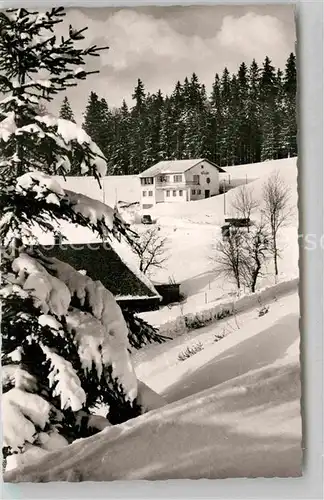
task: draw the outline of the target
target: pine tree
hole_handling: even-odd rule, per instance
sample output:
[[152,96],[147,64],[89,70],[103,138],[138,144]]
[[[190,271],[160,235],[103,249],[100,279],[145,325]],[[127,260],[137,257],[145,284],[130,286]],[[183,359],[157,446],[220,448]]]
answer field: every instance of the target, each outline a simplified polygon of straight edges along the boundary
[[221,90],[222,112],[222,117],[223,123],[222,132],[220,138],[220,147],[221,165],[227,165],[231,164],[231,132],[230,128],[231,118],[230,110],[231,94],[231,83],[230,74],[226,66],[221,77]]
[[[60,109],[59,117],[66,120],[76,123],[74,117],[69,100],[68,99],[66,95]],[[72,158],[71,162],[71,166],[69,171],[67,175],[76,176],[80,175],[80,166],[77,161],[73,158]]]
[[287,156],[293,156],[297,155],[297,112],[296,114],[297,89],[296,56],[291,52],[287,61],[283,81],[283,85],[285,104],[285,124],[286,138]]
[[166,126],[170,127],[170,132],[172,132],[172,140],[171,144],[173,145],[171,155],[167,158],[172,159],[182,159],[184,150],[184,141],[185,127],[183,121],[186,111],[188,91],[188,87],[189,83],[187,78],[182,86],[179,80],[176,84],[174,91],[170,98],[170,105],[169,122]]
[[249,70],[249,84],[248,107],[248,126],[249,142],[247,163],[252,163],[261,161],[261,145],[262,141],[261,128],[261,115],[260,92],[260,70],[255,60],[253,60]]
[[108,106],[105,100],[98,97],[97,93],[92,91],[90,94],[84,117],[83,128],[92,139],[99,147],[107,159],[107,147],[109,144],[109,127]]
[[127,175],[131,173],[130,165],[131,151],[131,119],[128,107],[124,99],[122,105],[113,115],[112,113],[112,126],[114,130],[114,136],[108,157],[113,166],[112,175]]
[[286,115],[284,94],[283,83],[283,76],[282,71],[278,68],[276,76],[276,88],[275,103],[273,115],[274,137],[274,159],[280,159],[288,156],[285,124],[286,120]]
[[162,112],[164,104],[164,99],[161,90],[158,90],[158,92],[150,97],[147,102],[147,128],[148,130],[146,140],[145,152],[143,160],[145,165],[149,166],[160,161],[161,157],[160,149],[161,135],[161,126]]
[[178,129],[178,124],[174,121],[172,117],[174,112],[173,104],[171,98],[166,97],[164,104],[161,114],[161,121],[160,142],[159,147],[161,160],[172,159],[176,158],[176,143],[177,145],[176,137]]
[[205,87],[199,83],[197,75],[193,72],[190,82],[187,80],[184,85],[185,93],[185,106],[181,121],[184,127],[184,134],[183,139],[184,147],[182,156],[185,158],[199,158],[207,156],[207,139],[208,135],[207,130],[208,121],[207,110],[207,99]]
[[238,130],[238,139],[237,156],[236,160],[238,164],[248,163],[249,139],[248,112],[249,96],[249,92],[248,69],[244,62],[240,65],[237,76],[238,92],[238,114],[237,118]]
[[[104,403],[109,405],[109,418],[113,424],[138,415],[141,411],[136,402],[137,382],[128,353],[128,329],[119,307],[109,291],[63,262],[41,255],[37,234],[48,233],[60,236],[60,222],[67,221],[90,228],[102,238],[114,238],[134,244],[133,235],[118,214],[111,208],[78,194],[63,189],[50,175],[68,172],[72,158],[77,158],[84,173],[89,171],[99,179],[105,174],[106,163],[99,148],[86,133],[71,122],[37,114],[39,99],[51,101],[55,95],[95,72],[77,68],[84,67],[86,56],[94,56],[103,48],[94,46],[77,50],[75,42],[84,39],[83,30],[75,30],[70,25],[68,37],[57,40],[53,30],[65,14],[63,8],[54,8],[44,15],[21,8],[0,12],[0,43],[0,92],[6,96],[0,103],[0,145],[2,153],[0,184],[0,231],[2,250],[1,271],[3,395],[2,400],[4,448],[5,456],[14,452],[23,452],[33,445],[42,446],[45,440],[61,436],[61,445],[97,431],[89,427],[89,416],[94,405]],[[41,67],[44,77],[34,80],[33,76]]]
[[60,110],[59,117],[73,122],[74,123],[76,123],[75,120],[73,112],[71,108],[71,106],[67,96],[65,96]]
[[209,148],[211,152],[211,158],[216,164],[221,165],[222,161],[222,137],[224,125],[222,102],[220,79],[218,74],[216,73],[212,89],[210,100],[211,105],[209,119],[210,126],[209,131]]
[[144,85],[140,78],[138,80],[137,85],[134,90],[132,97],[135,103],[131,111],[131,130],[132,134],[131,141],[131,173],[136,174],[149,167],[150,165],[146,164],[145,159],[146,140],[148,128],[147,124],[146,101],[147,97],[145,91]]
[[274,159],[276,155],[275,152],[275,135],[274,126],[275,118],[274,118],[276,94],[277,93],[275,68],[271,63],[270,57],[266,57],[263,66],[260,82],[260,99],[262,115],[261,129],[262,131],[262,142],[261,159],[262,161]]

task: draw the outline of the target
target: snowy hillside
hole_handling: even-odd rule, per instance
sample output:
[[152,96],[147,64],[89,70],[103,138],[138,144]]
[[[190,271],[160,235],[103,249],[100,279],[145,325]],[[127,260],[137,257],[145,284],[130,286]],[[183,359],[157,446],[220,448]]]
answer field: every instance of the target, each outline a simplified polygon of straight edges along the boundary
[[[218,225],[223,224],[225,216],[231,216],[230,205],[234,195],[235,190],[231,190],[226,194],[225,213],[224,212],[224,195],[218,195],[218,196],[196,201],[178,204],[168,203],[160,203],[148,211],[153,215],[158,217],[158,222],[162,224],[171,222],[169,218],[176,220],[180,219],[186,222],[212,224]],[[295,204],[297,200],[297,158],[277,160],[255,164],[243,165],[232,167],[226,167],[226,171],[229,172],[232,178],[242,179],[242,183],[245,183],[247,175],[248,184],[253,182],[254,196],[261,201],[262,197],[262,185],[264,181],[272,172],[279,171],[282,178],[292,189],[292,198],[291,202]],[[228,174],[219,174],[224,176],[228,179]]]
[[[220,195],[207,199],[181,204],[160,204],[150,211],[153,217],[157,218],[161,236],[167,238],[168,260],[164,269],[155,270],[152,274],[152,279],[157,282],[168,282],[170,277],[181,284],[181,291],[187,299],[181,306],[175,306],[171,311],[166,308],[164,312],[148,313],[145,317],[159,325],[167,318],[211,306],[228,295],[233,289],[233,285],[227,281],[216,276],[212,260],[214,244],[221,239],[221,226],[224,222],[225,217],[236,216],[231,209],[231,202],[236,194],[238,187],[227,192],[225,196],[225,204],[226,214],[224,214],[224,195]],[[298,244],[297,178],[297,158],[293,158],[227,168],[233,178],[245,180],[247,175],[249,189],[253,189],[253,196],[262,203],[263,199],[262,192],[263,183],[274,172],[279,172],[281,178],[290,189],[291,193],[289,204],[292,208],[292,214],[286,227],[282,229],[278,238],[282,253],[279,263],[279,281],[285,280],[297,277],[299,273],[298,268],[299,251]],[[268,286],[275,283],[272,266],[272,262],[269,262],[266,275],[259,282],[259,287]],[[251,219],[258,220],[259,214],[254,212]],[[259,178],[255,179],[258,174]]]
[[135,175],[129,175],[125,176],[106,176],[101,179],[101,188],[99,185],[97,180],[91,177],[77,176],[78,177],[69,176],[65,179],[62,177],[56,177],[63,189],[66,189],[78,192],[111,206],[115,205],[116,201],[127,203],[134,203],[139,201],[140,191],[140,183],[139,178]]
[[177,357],[194,339],[182,338],[161,346],[154,346],[138,355],[136,371],[143,381],[164,395],[170,404],[120,425],[108,428],[96,436],[78,442],[50,455],[42,462],[18,471],[13,471],[5,476],[5,481],[96,481],[120,479],[145,479],[202,478],[297,476],[301,474],[301,436],[299,350],[299,315],[298,294],[295,292],[269,304],[269,313],[260,318],[255,310],[240,314],[237,319],[238,328],[225,338],[214,343],[215,338],[229,322],[200,330],[194,341],[202,343],[203,350],[183,362]]

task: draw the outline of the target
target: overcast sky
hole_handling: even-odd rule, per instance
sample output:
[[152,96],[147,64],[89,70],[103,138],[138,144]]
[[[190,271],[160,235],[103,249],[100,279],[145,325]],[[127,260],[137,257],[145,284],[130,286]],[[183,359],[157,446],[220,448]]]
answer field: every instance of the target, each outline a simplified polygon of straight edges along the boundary
[[[103,52],[99,58],[92,58],[87,66],[93,69],[100,69],[100,74],[91,76],[77,87],[69,90],[68,95],[77,119],[81,118],[91,89],[106,98],[110,106],[120,106],[123,98],[131,105],[131,95],[138,78],[142,79],[148,92],[155,92],[160,88],[163,93],[171,93],[177,80],[183,81],[184,77],[196,72],[201,82],[210,90],[216,71],[221,73],[226,65],[231,72],[237,70],[240,63],[244,60],[248,65],[254,58],[261,64],[267,54],[275,66],[283,68],[290,52],[295,52],[295,30],[294,9],[292,5],[259,6],[213,6],[171,7],[67,9],[67,14],[64,24],[60,25],[58,34],[66,33],[70,23],[76,28],[88,27],[86,34],[88,44],[109,45],[109,50]],[[58,107],[60,100],[50,107]]]

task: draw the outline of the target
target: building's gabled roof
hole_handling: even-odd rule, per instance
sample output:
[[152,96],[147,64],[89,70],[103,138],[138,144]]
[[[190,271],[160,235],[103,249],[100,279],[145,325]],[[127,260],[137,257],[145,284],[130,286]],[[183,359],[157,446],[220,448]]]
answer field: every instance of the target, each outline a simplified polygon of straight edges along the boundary
[[167,173],[183,173],[189,170],[199,163],[205,161],[217,168],[219,172],[224,172],[224,170],[208,159],[201,158],[199,159],[171,160],[161,161],[149,168],[139,174],[139,177],[154,177],[157,175]]
[[152,284],[140,271],[136,272],[129,264],[123,256],[118,254],[117,250],[106,243],[86,244],[71,244],[65,243],[64,245],[46,246],[41,247],[42,252],[49,256],[54,257],[71,265],[78,270],[86,270],[89,277],[94,280],[99,280],[115,296],[117,300],[125,300],[160,299],[159,295]]

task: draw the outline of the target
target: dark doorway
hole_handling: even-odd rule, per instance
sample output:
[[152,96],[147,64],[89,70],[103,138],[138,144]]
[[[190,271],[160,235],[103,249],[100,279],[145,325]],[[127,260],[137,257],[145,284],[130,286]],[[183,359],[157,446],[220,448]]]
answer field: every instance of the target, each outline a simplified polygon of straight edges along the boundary
[[205,198],[209,198],[210,196],[210,190],[205,190]]

